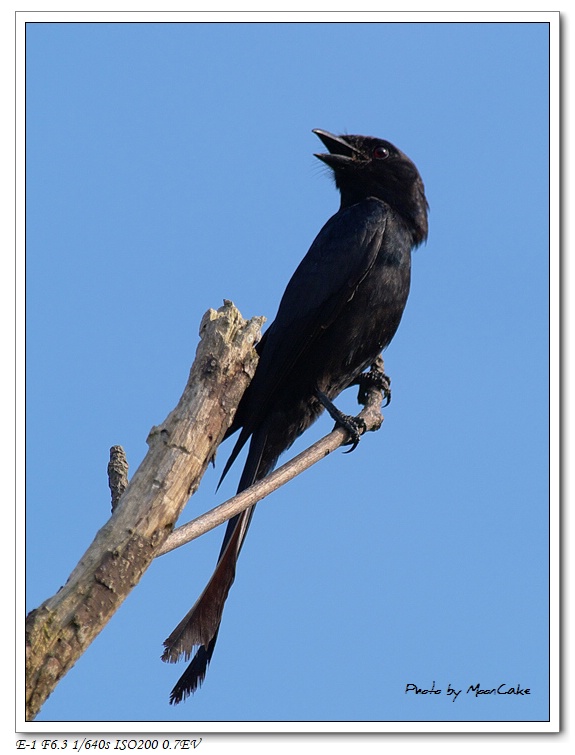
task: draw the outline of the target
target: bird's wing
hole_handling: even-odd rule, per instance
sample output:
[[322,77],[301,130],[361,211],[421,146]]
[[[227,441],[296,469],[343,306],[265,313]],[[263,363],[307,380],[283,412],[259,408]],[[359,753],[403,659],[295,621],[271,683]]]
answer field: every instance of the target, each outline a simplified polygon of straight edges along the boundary
[[334,321],[373,266],[382,243],[389,210],[386,204],[375,198],[370,199],[341,210],[325,224],[292,277],[281,300],[276,318],[264,335],[265,342],[254,378],[249,388],[249,399],[240,421],[231,428],[232,432],[241,425],[242,430],[222,475],[222,480],[242,447],[268,411],[269,407],[282,388],[291,381],[317,339]]
[[331,325],[373,266],[382,243],[388,211],[387,205],[376,199],[371,199],[340,211],[327,222],[318,235],[289,282],[279,307],[277,316],[267,332],[266,341],[258,367],[256,384],[258,405],[267,404],[267,399],[277,393],[279,382],[289,381],[294,370],[321,333]]

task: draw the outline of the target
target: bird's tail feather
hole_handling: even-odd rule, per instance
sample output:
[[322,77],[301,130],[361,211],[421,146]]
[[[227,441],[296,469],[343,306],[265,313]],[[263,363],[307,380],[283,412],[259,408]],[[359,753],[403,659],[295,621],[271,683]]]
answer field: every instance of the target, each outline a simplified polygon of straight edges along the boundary
[[[217,564],[213,574],[204,590],[192,608],[164,642],[164,652],[161,659],[167,662],[175,662],[183,656],[185,660],[189,659],[194,649],[197,648],[194,658],[171,692],[170,702],[174,704],[179,703],[195,691],[202,684],[214,650],[226,599],[235,578],[236,563],[255,509],[254,505],[231,519],[228,523]],[[239,493],[270,472],[274,464],[261,464],[266,442],[266,434],[261,432],[253,436],[247,458],[238,488]]]
[[170,704],[176,704],[183,701],[189,696],[203,683],[216,643],[218,631],[216,632],[206,647],[202,645],[198,650],[193,660],[172,690],[170,696]]
[[217,631],[221,618],[225,601],[235,576],[235,566],[239,552],[239,544],[242,532],[247,530],[248,518],[252,512],[248,510],[229,522],[227,534],[231,530],[227,544],[220,555],[217,565],[206,587],[192,608],[164,642],[163,661],[176,662],[182,657],[189,659],[195,646],[207,647]]

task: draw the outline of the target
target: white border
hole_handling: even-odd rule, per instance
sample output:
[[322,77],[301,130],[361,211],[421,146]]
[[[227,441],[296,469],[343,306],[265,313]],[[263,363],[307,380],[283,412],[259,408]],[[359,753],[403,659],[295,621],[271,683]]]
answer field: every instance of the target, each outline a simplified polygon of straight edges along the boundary
[[[190,722],[191,737],[214,733],[328,733],[360,732],[364,733],[401,732],[417,733],[496,732],[559,732],[559,397],[559,355],[560,351],[559,308],[560,279],[559,272],[559,66],[559,12],[461,11],[386,12],[374,11],[306,11],[150,11],[17,11],[16,16],[16,142],[17,318],[17,342],[23,345],[24,265],[24,129],[25,23],[30,22],[131,22],[275,22],[405,22],[481,22],[502,23],[537,22],[550,24],[550,83],[551,229],[550,233],[551,359],[551,597],[551,717],[550,723],[530,722],[198,722]],[[17,673],[16,731],[39,738],[43,733],[77,733],[98,738],[105,732],[111,741],[124,732],[151,733],[182,732],[181,722],[25,722],[23,709],[24,679]],[[24,502],[19,489],[17,512],[19,540],[17,593],[18,637],[23,637],[23,564]],[[18,480],[23,482],[23,437],[17,436]],[[16,376],[18,385],[23,386],[23,358],[20,350]],[[21,390],[17,409],[20,423],[24,418]],[[24,658],[21,641],[18,645],[17,660]],[[256,743],[244,740],[252,751]],[[332,741],[328,746],[334,752],[336,743]],[[347,740],[346,749],[353,745]],[[525,750],[526,741],[519,745]]]

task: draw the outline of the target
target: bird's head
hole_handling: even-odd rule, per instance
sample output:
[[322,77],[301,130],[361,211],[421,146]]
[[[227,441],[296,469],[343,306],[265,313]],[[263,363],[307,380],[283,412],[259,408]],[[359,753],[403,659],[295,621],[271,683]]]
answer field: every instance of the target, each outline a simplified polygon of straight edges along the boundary
[[413,235],[414,244],[419,244],[427,238],[428,225],[427,218],[428,205],[426,200],[423,181],[414,163],[394,145],[385,140],[367,136],[355,135],[345,135],[337,136],[321,129],[312,130],[328,149],[329,153],[319,153],[315,155],[333,170],[336,185],[340,192],[342,207],[349,206],[368,197],[375,197],[384,201],[396,211],[408,225]]

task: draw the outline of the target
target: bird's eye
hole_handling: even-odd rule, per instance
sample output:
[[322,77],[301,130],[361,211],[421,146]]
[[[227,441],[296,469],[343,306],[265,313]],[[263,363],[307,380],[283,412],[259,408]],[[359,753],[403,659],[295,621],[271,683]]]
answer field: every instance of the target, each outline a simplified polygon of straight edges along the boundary
[[376,146],[373,151],[373,157],[379,160],[388,158],[390,153],[386,147],[382,146]]

